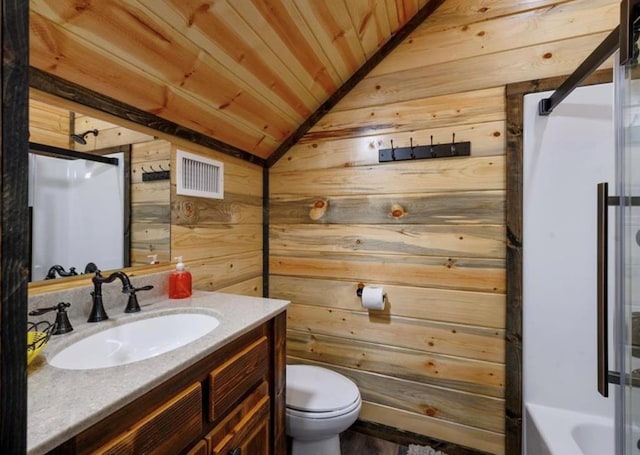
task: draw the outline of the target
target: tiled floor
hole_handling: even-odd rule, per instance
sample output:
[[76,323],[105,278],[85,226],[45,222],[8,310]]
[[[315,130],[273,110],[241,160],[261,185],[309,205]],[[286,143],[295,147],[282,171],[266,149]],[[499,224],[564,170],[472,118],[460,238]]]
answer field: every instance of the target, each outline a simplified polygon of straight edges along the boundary
[[407,455],[408,447],[353,431],[349,430],[341,434],[340,442],[342,454],[347,455]]

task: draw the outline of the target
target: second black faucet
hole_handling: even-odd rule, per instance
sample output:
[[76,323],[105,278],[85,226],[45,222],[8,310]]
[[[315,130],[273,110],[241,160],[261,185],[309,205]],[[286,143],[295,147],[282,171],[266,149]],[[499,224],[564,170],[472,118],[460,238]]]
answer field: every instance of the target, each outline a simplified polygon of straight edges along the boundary
[[149,285],[138,288],[133,287],[127,274],[121,271],[115,271],[105,278],[98,269],[92,279],[94,285],[94,289],[91,293],[92,299],[92,308],[89,317],[88,322],[97,322],[107,320],[108,316],[104,308],[102,296],[102,284],[106,283],[110,283],[119,278],[122,283],[122,292],[129,295],[128,301],[125,310],[126,313],[140,312],[140,307],[137,300],[136,291],[143,291],[153,289],[153,285]]

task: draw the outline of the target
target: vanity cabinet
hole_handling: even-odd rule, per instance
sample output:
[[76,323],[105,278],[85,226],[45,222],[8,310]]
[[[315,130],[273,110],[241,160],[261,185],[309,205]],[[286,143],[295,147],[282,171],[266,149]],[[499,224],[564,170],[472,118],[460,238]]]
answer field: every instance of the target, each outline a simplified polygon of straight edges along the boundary
[[285,313],[280,313],[272,319],[223,346],[208,356],[56,448],[51,454],[123,454],[254,455],[286,455],[284,400],[285,374]]

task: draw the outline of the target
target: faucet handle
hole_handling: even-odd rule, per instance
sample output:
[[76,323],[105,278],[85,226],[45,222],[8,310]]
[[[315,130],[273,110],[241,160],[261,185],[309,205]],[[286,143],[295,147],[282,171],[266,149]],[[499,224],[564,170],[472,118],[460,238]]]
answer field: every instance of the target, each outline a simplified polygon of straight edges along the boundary
[[131,290],[127,292],[130,293],[134,293],[140,291],[145,291],[153,289],[154,286],[152,285],[147,285],[137,288],[131,288]]
[[29,312],[29,315],[36,316],[44,314],[50,311],[57,310],[56,319],[54,323],[54,327],[51,333],[53,335],[55,335],[67,333],[73,330],[73,328],[68,318],[66,309],[70,307],[70,303],[61,302],[56,305],[52,307],[43,308],[39,308]]
[[28,315],[33,316],[38,316],[57,309],[57,305],[52,307],[42,308],[38,308],[29,312]]
[[139,291],[145,291],[153,289],[154,285],[148,285],[137,288],[132,287],[125,291],[124,292],[129,294],[128,302],[125,309],[125,313],[131,313],[138,312],[141,310],[138,302],[136,292]]

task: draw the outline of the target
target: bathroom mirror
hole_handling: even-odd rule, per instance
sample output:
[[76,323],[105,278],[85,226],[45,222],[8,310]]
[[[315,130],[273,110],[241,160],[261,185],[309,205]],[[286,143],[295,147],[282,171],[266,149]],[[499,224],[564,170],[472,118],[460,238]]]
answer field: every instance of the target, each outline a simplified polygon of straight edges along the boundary
[[169,177],[171,144],[154,136],[99,118],[95,111],[85,115],[78,109],[70,110],[63,101],[58,105],[49,96],[45,100],[32,96],[29,102],[30,157],[29,203],[32,222],[31,283],[43,281],[50,270],[57,280],[66,280],[69,273],[92,273],[92,264],[102,270],[107,270],[146,265],[152,262],[167,263],[170,259],[170,186]]
[[130,207],[129,200],[130,146],[113,147],[104,154],[94,155],[30,142],[29,153],[29,181],[28,192],[30,227],[30,280],[37,281],[94,272],[99,268],[104,270],[122,268],[130,265],[130,242],[128,224]]

